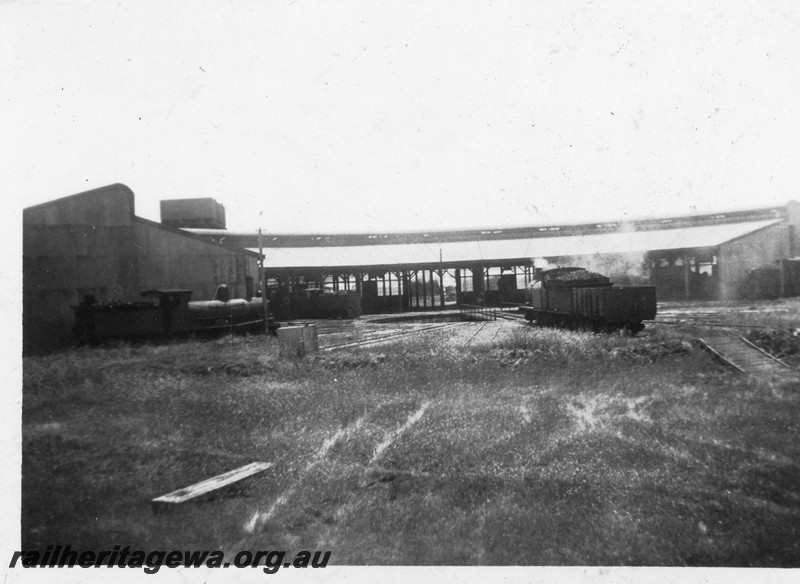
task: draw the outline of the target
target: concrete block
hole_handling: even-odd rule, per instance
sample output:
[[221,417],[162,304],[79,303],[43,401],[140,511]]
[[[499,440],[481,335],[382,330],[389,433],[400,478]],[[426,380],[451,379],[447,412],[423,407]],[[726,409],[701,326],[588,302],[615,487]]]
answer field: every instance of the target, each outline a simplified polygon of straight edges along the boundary
[[316,324],[308,324],[302,327],[304,348],[306,353],[318,352],[318,333]]
[[277,334],[280,345],[281,355],[288,357],[298,357],[318,350],[318,336],[316,324],[304,324],[293,326],[283,326],[277,330]]

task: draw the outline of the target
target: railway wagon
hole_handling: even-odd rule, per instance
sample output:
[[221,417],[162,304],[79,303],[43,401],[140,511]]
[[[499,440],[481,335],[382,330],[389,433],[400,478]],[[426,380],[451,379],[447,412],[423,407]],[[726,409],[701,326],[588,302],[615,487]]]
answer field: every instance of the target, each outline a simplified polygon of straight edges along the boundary
[[[142,295],[145,300],[139,302],[102,304],[89,295],[79,306],[74,307],[75,321],[74,332],[79,343],[97,343],[113,339],[161,339],[190,334],[222,334],[232,332],[263,331],[265,322],[264,307],[259,297],[250,301],[243,299],[227,299],[226,290],[219,291],[212,301],[190,301],[192,291],[183,289],[146,290]],[[270,317],[269,330],[273,333],[278,327]]]
[[269,290],[269,297],[274,316],[280,320],[289,320],[297,318],[318,319],[332,319],[336,318],[347,319],[358,318],[362,313],[362,295],[354,291],[337,291],[315,287],[296,289],[290,293],[283,290]]
[[608,331],[626,329],[635,335],[645,327],[643,321],[654,319],[656,314],[656,295],[654,286],[614,286],[608,277],[579,268],[559,268],[540,272],[530,289],[532,301],[523,310],[526,319],[541,326],[558,326],[570,328],[587,328],[597,331]]
[[335,292],[323,289],[309,288],[304,291],[296,303],[295,309],[300,318],[342,318],[346,319],[357,318],[361,315],[362,295],[355,292]]

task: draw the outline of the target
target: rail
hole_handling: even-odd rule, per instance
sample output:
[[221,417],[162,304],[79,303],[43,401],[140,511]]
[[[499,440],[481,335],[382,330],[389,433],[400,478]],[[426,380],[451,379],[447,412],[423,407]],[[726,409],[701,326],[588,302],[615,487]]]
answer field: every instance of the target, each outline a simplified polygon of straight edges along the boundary
[[386,342],[388,340],[411,335],[415,335],[430,331],[467,324],[462,322],[456,322],[454,323],[441,324],[419,329],[402,331],[387,335],[383,334],[373,338],[364,339],[359,341],[349,342],[319,348],[320,352],[324,352],[347,348],[358,347],[373,344]]
[[458,307],[461,318],[467,320],[497,320],[497,308],[465,304],[459,304]]
[[703,349],[711,353],[715,357],[726,365],[734,369],[740,373],[746,373],[743,369],[727,357],[718,351],[713,347],[709,343],[709,342],[702,338],[697,338],[697,341]]

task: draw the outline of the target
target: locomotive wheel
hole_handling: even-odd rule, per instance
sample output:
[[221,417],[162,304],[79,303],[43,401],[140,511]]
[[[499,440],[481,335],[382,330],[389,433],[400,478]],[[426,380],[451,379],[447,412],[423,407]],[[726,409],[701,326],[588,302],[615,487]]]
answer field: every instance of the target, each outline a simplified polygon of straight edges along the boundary
[[631,336],[635,336],[645,328],[645,325],[640,322],[639,323],[635,323],[627,325],[624,330],[626,330]]
[[576,327],[576,321],[572,316],[568,315],[559,315],[558,320],[558,327],[563,329],[574,330]]

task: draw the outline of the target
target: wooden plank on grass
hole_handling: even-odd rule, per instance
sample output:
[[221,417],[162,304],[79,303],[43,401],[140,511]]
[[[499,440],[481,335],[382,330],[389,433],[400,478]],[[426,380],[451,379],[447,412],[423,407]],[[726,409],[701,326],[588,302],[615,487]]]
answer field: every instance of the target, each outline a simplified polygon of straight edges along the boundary
[[270,468],[274,464],[263,462],[254,462],[247,465],[178,490],[159,497],[152,500],[152,505],[155,507],[172,504],[179,504],[194,499],[242,480]]

